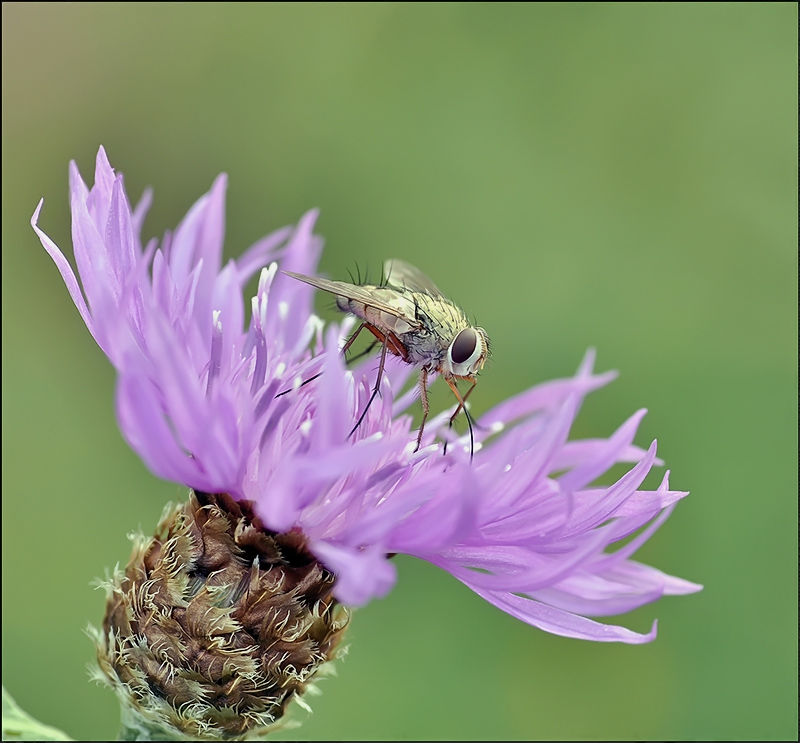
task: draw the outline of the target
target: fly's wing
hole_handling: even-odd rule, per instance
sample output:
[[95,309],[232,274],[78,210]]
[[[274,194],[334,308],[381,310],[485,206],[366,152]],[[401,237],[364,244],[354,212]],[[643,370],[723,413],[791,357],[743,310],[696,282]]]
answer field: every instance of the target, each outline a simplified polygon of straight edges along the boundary
[[[408,300],[403,299],[399,294],[388,289],[369,286],[361,286],[339,281],[326,279],[285,271],[286,275],[306,283],[314,287],[330,293],[362,304],[366,307],[371,307],[403,320],[414,326],[419,324],[414,315],[404,310],[410,304]],[[387,295],[394,295],[398,300],[395,307],[377,296],[377,292]]]
[[384,274],[389,284],[414,291],[424,293],[436,297],[441,297],[442,293],[430,278],[417,268],[400,259],[389,259],[384,264]]

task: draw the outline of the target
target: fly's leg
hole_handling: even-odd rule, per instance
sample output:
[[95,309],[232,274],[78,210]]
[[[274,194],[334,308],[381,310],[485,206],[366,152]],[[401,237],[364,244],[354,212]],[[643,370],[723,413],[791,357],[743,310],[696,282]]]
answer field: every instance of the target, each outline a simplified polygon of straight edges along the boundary
[[384,369],[387,349],[389,341],[389,335],[384,337],[376,383],[368,402],[355,425],[348,435],[348,440],[361,424],[379,391]]
[[[360,325],[347,341],[342,349],[342,355],[345,355],[362,330],[366,327],[366,323],[361,323]],[[377,343],[377,340],[370,344],[367,350],[349,359],[347,363],[350,363],[370,352],[374,348]],[[301,387],[315,380],[321,376],[322,372],[320,372],[303,381],[299,386]],[[275,395],[276,398],[284,395],[293,390],[290,388]]]
[[481,425],[472,419],[465,406],[467,400],[477,383],[477,378],[470,378],[471,386],[463,397],[463,402],[460,402],[459,405],[450,419],[449,426],[451,428],[458,414],[463,408],[468,421],[468,425],[470,428],[470,432],[472,432],[472,427],[485,431],[486,427]]
[[[321,376],[322,372],[320,372],[303,381],[297,388],[298,389],[315,380]],[[289,388],[275,395],[274,399],[289,393],[296,388]]]
[[456,418],[462,409],[466,410],[465,404],[468,398],[475,387],[477,383],[477,379],[473,378],[469,381],[471,381],[471,386],[463,397],[463,401],[459,399],[459,404],[456,410],[450,419],[449,424],[451,428]]
[[424,428],[429,412],[429,405],[427,387],[428,372],[426,368],[423,367],[421,371],[420,382],[421,396],[421,400],[423,411],[423,415],[417,438],[417,442],[415,452],[419,450],[423,434]]
[[[453,392],[459,404],[455,412],[449,421],[451,426],[457,414],[463,409],[467,420],[470,437],[470,459],[472,460],[474,453],[474,439],[472,418],[467,409],[465,404],[469,395],[476,385],[477,380],[472,379],[472,385],[465,395],[462,397],[458,390],[454,380],[450,378],[445,378],[446,382]],[[442,452],[446,454],[447,445],[446,441]]]
[[376,346],[378,345],[379,341],[375,338],[366,349],[351,357],[347,360],[347,364],[349,365],[361,358],[371,353]]
[[368,325],[362,322],[356,330],[350,337],[345,344],[342,349],[342,355],[345,355],[363,329]]

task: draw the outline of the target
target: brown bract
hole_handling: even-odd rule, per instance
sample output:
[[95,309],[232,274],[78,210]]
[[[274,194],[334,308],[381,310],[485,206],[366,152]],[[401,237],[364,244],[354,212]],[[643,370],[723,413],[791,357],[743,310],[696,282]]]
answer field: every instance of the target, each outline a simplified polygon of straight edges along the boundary
[[304,692],[315,673],[328,661],[341,654],[340,641],[349,618],[346,610],[331,596],[335,577],[311,555],[300,532],[277,534],[266,530],[247,502],[236,502],[228,495],[213,495],[193,492],[187,503],[167,508],[152,539],[136,538],[132,557],[123,574],[120,570],[107,585],[109,594],[102,632],[97,632],[98,660],[105,681],[115,688],[122,702],[124,732],[139,739],[239,739],[261,737],[284,713],[290,701]]

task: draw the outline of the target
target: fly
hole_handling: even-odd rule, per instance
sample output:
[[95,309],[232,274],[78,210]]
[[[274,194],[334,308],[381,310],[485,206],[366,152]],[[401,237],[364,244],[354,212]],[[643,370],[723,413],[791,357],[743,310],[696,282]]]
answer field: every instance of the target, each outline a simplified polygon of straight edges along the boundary
[[[438,373],[443,377],[458,401],[458,406],[450,419],[450,426],[463,408],[469,426],[471,451],[474,445],[472,423],[465,404],[477,382],[476,376],[483,367],[489,352],[489,339],[484,329],[470,324],[464,312],[444,296],[435,284],[420,270],[402,260],[389,260],[384,265],[385,285],[358,285],[285,271],[288,276],[335,295],[338,309],[360,319],[361,323],[342,349],[343,354],[348,351],[362,330],[367,329],[382,346],[377,379],[367,404],[349,435],[358,429],[380,388],[387,352],[420,369],[420,384],[423,415],[417,438],[417,451],[420,446],[429,410],[427,387],[429,374]],[[456,381],[464,379],[471,385],[463,396],[457,388]]]

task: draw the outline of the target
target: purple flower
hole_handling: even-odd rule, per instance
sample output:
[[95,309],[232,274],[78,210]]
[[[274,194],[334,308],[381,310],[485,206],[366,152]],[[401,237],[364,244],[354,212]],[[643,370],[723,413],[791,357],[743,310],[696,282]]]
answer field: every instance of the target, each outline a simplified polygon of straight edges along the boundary
[[[152,196],[148,191],[134,209],[130,207],[121,176],[114,173],[101,147],[97,159],[94,188],[88,189],[73,162],[70,169],[73,247],[80,282],[61,251],[37,225],[41,202],[31,223],[59,269],[86,326],[119,373],[115,407],[122,434],[155,474],[207,493],[227,493],[239,500],[250,500],[266,525],[277,532],[301,529],[313,554],[336,575],[335,596],[345,604],[360,605],[389,592],[396,578],[391,554],[408,553],[442,567],[491,603],[527,623],[556,634],[592,640],[637,643],[653,640],[656,628],[644,635],[586,618],[624,613],[667,594],[692,593],[701,587],[629,559],[636,549],[654,533],[685,493],[669,489],[667,472],[657,490],[638,489],[657,460],[655,441],[645,452],[632,443],[644,411],[636,412],[607,439],[567,440],[584,395],[613,379],[613,373],[593,374],[593,354],[588,352],[574,377],[541,384],[498,405],[477,420],[473,461],[467,440],[450,434],[447,411],[428,422],[419,452],[408,409],[415,399],[415,389],[400,393],[414,369],[396,359],[388,361],[381,394],[352,438],[348,434],[368,398],[374,378],[375,358],[348,370],[339,351],[353,320],[326,326],[312,313],[313,289],[282,274],[282,270],[314,274],[323,244],[313,233],[315,212],[257,242],[236,261],[222,262],[226,177],[220,176],[174,231],[143,246],[140,230]],[[611,486],[592,484],[618,461],[632,464],[628,472]],[[255,273],[260,275],[248,322],[242,292]],[[613,552],[609,546],[636,534]]]

